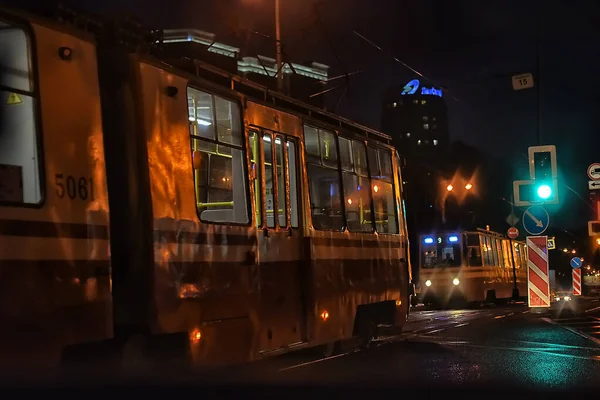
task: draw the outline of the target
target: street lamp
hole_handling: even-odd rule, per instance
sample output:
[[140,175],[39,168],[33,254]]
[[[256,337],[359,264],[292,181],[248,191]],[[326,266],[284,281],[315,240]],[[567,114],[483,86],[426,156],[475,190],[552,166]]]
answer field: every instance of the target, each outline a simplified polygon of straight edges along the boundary
[[466,190],[468,190],[472,189],[473,185],[471,183],[467,183],[465,187]]
[[449,192],[453,190],[453,188],[452,184],[448,184],[447,188],[446,188]]

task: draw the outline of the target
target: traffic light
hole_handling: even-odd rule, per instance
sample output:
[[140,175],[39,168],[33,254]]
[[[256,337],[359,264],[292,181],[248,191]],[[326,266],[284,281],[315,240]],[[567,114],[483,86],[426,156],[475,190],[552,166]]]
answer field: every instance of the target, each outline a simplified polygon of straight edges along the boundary
[[518,206],[523,206],[535,204],[554,204],[558,203],[558,195],[557,180],[552,180],[539,182],[535,180],[514,181],[515,204]]
[[533,146],[528,148],[530,180],[514,181],[514,188],[515,204],[518,206],[525,206],[535,204],[556,204],[559,202],[558,191],[556,153],[555,146]]
[[532,146],[528,148],[529,169],[530,173],[530,179],[540,181],[555,179],[557,178],[557,174],[556,151],[555,146],[551,145],[546,146]]
[[555,146],[537,146],[528,148],[530,168],[530,178],[536,182],[535,188],[537,197],[546,203],[552,204],[558,202],[557,191],[554,184],[557,179],[556,152]]

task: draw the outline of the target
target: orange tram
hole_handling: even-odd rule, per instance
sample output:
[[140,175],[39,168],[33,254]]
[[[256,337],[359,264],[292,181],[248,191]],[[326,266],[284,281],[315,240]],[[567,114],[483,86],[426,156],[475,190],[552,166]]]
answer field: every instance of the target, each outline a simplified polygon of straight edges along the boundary
[[163,60],[124,41],[119,27],[105,23],[96,30],[91,22],[85,31],[70,24],[0,8],[0,184],[0,369],[51,367],[92,357],[125,357],[132,345],[144,359],[182,359],[185,365],[212,366],[244,362],[299,348],[331,345],[350,338],[372,338],[378,326],[402,327],[408,316],[412,289],[399,160],[388,136],[194,60]]
[[455,304],[468,304],[475,305],[487,302],[505,301],[517,297],[526,295],[527,287],[527,248],[525,242],[510,240],[503,235],[489,230],[478,229],[473,231],[451,232],[435,232],[420,236],[419,271],[417,294],[412,300],[414,305],[419,300],[427,305],[444,306]]

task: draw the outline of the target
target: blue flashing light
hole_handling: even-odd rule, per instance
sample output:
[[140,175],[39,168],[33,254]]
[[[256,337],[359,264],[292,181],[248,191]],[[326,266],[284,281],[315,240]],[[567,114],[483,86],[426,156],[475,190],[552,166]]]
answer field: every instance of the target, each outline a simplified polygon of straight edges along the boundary
[[458,237],[454,235],[453,236],[449,236],[448,241],[452,243],[458,242]]
[[433,244],[434,240],[432,239],[434,238],[428,237],[424,239],[424,243],[427,244]]

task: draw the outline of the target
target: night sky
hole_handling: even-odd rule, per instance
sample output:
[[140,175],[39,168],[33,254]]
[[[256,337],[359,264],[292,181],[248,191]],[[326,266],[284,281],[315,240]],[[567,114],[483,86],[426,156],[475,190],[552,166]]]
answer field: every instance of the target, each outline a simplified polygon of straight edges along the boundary
[[[536,15],[540,16],[540,38],[541,91],[543,144],[556,144],[559,166],[564,183],[587,198],[586,166],[593,161],[600,161],[598,131],[600,123],[598,115],[600,55],[597,45],[600,38],[600,1],[550,0],[536,2],[524,0],[399,0],[395,1],[377,0],[280,0],[282,5],[282,39],[287,55],[295,62],[318,61],[331,66],[330,76],[360,70],[364,71],[350,78],[348,90],[337,112],[352,119],[376,128],[380,127],[381,93],[390,86],[402,84],[413,77],[413,73],[351,32],[356,30],[448,91],[445,96],[449,111],[451,140],[459,140],[476,147],[489,156],[503,159],[513,165],[515,179],[524,179],[527,147],[536,144],[536,90],[513,92],[510,75],[525,72],[535,72],[536,48]],[[124,12],[136,15],[153,27],[202,29],[217,34],[217,40],[227,43],[246,43],[249,52],[273,56],[275,42],[246,32],[252,30],[274,36],[274,0],[117,0],[95,1],[89,0],[72,2],[98,12]],[[590,217],[585,204],[565,188],[561,188],[564,202],[563,211],[558,218],[563,226],[583,226]],[[341,89],[328,96],[335,101]],[[340,79],[333,86],[345,83]]]

